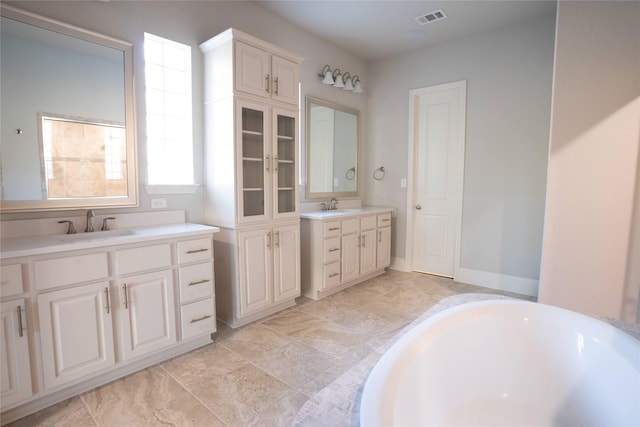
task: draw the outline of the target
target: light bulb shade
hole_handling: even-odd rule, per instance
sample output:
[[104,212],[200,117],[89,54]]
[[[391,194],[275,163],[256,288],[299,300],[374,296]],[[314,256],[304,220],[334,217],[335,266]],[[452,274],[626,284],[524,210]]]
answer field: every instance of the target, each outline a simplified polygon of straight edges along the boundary
[[342,89],[350,91],[354,90],[354,87],[352,83],[352,79],[349,77],[345,80],[344,84],[344,88]]
[[361,86],[360,80],[358,76],[354,76],[352,80],[353,81],[356,83],[353,83],[354,89],[353,87],[353,92],[358,93],[364,92]]
[[344,87],[344,83],[342,75],[339,72],[337,76],[336,75],[334,86],[338,88],[342,88]]
[[326,85],[333,85],[334,83],[334,81],[331,70],[328,70],[324,75],[324,79],[323,77],[322,83]]

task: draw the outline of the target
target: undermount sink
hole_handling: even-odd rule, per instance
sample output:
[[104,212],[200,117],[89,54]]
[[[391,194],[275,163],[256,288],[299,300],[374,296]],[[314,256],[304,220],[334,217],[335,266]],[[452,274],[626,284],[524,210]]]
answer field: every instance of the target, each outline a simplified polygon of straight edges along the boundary
[[73,243],[88,242],[109,239],[116,237],[120,237],[133,235],[135,233],[131,230],[127,229],[118,229],[116,230],[100,231],[92,232],[88,232],[76,234],[68,234],[64,235],[56,236],[56,239],[64,243]]

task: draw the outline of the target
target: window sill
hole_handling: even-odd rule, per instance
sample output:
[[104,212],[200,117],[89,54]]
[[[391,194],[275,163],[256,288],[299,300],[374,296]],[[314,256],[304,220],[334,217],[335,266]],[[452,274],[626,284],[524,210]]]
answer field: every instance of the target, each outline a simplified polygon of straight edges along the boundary
[[152,195],[181,194],[194,194],[201,185],[196,184],[191,185],[146,185],[145,188],[147,194]]

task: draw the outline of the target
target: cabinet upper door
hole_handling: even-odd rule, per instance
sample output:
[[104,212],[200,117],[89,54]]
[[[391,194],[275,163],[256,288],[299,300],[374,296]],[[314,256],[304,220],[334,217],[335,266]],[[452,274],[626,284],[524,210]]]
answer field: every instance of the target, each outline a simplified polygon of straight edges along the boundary
[[270,210],[272,163],[270,147],[267,142],[270,138],[268,132],[269,116],[269,107],[244,101],[238,101],[236,107],[236,114],[238,126],[237,145],[237,189],[238,223],[243,223],[267,220]]
[[272,169],[272,193],[273,219],[279,219],[297,217],[298,213],[298,205],[297,201],[298,195],[297,187],[298,167],[298,127],[297,112],[273,108],[273,134],[272,158],[273,162]]
[[275,55],[272,55],[272,99],[282,102],[284,102],[298,106],[299,98],[298,92],[299,88],[299,84],[298,65],[293,62]]
[[25,330],[26,320],[24,299],[1,303],[0,345],[1,361],[0,371],[1,377],[1,406],[5,407],[32,395],[32,390],[28,338]]
[[236,41],[235,50],[235,90],[267,98],[271,97],[272,84],[271,63],[271,54],[263,50],[244,43],[240,41]]

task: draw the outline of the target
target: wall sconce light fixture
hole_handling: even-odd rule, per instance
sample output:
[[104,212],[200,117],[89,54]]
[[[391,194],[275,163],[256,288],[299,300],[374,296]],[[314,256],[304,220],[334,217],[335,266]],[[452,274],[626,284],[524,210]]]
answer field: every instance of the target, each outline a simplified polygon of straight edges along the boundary
[[334,87],[357,93],[362,93],[363,91],[359,76],[355,75],[353,76],[348,72],[343,73],[337,68],[332,71],[329,65],[324,65],[319,76],[323,78],[322,83],[326,85],[331,85]]

